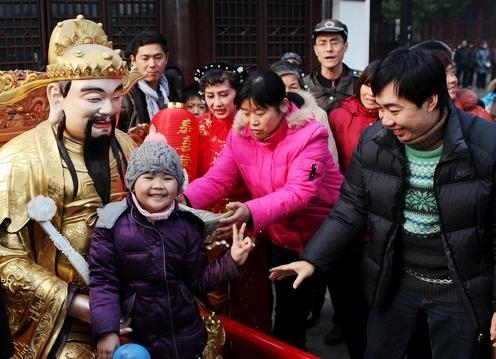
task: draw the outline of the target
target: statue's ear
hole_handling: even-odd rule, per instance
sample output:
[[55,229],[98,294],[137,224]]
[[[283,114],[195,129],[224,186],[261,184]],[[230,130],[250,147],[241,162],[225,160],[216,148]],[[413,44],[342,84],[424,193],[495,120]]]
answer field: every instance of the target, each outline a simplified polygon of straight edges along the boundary
[[62,113],[62,108],[61,104],[63,100],[63,97],[60,85],[57,83],[52,83],[47,86],[47,96],[50,106],[50,111],[48,119],[52,124],[56,124],[60,121]]

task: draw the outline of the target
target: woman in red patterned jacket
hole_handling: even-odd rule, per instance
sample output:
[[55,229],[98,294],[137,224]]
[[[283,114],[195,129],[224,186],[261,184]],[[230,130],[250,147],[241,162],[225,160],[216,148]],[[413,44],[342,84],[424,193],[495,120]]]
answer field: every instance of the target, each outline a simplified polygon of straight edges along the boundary
[[198,68],[195,72],[195,78],[199,83],[200,90],[204,95],[208,110],[207,112],[199,117],[200,123],[200,143],[199,176],[204,175],[216,160],[225,143],[228,133],[232,126],[234,117],[237,110],[234,104],[234,98],[246,73],[242,67],[236,68],[226,63],[214,63]]

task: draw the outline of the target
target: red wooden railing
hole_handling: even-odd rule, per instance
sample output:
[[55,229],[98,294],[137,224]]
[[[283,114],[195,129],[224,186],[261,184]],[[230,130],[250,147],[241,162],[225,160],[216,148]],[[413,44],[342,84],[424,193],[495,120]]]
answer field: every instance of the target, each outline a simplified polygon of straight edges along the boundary
[[219,317],[224,327],[226,334],[226,358],[233,358],[237,359],[244,358],[271,359],[318,359],[319,357],[292,346],[231,319],[219,313]]

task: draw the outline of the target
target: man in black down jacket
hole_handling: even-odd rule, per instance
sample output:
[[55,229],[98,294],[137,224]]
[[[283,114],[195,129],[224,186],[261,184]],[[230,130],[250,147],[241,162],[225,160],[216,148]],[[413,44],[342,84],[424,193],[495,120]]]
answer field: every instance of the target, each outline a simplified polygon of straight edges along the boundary
[[496,243],[495,196],[496,126],[457,109],[449,102],[444,67],[431,54],[418,49],[397,49],[382,60],[372,82],[372,88],[379,106],[381,121],[365,130],[353,156],[340,197],[332,212],[301,254],[304,260],[272,269],[271,278],[277,279],[296,273],[295,287],[315,272],[332,273],[341,256],[368,232],[363,258],[364,291],[372,309],[368,320],[366,358],[403,358],[409,341],[420,314],[427,315],[433,358],[477,358],[489,333],[492,340],[496,335],[496,305],[494,283]]

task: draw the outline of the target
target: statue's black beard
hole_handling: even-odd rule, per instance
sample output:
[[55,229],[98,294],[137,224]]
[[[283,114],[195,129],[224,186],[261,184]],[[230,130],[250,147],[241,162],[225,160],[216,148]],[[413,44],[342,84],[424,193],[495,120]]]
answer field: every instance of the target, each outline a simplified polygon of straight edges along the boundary
[[[109,156],[109,152],[114,135],[116,123],[116,119],[115,116],[104,116],[97,114],[95,114],[89,118],[85,131],[85,139],[83,145],[83,154],[86,166],[90,177],[93,181],[96,190],[102,200],[104,205],[110,202],[111,186],[111,176]],[[111,134],[98,137],[92,137],[91,134],[93,124],[97,121],[106,119],[110,119],[112,126]]]
[[[94,184],[96,191],[100,197],[104,205],[110,202],[111,188],[111,175],[109,155],[109,151],[111,147],[116,159],[120,177],[123,178],[121,150],[115,138],[115,132],[116,120],[115,116],[109,116],[112,126],[112,130],[109,135],[92,138],[91,133],[92,127],[94,122],[108,117],[95,114],[88,121],[85,131],[85,139],[83,143],[83,156],[88,173]],[[57,129],[57,142],[59,150],[68,167],[73,183],[73,199],[77,197],[78,183],[77,173],[63,142],[63,135],[65,128],[65,115],[64,113]]]

